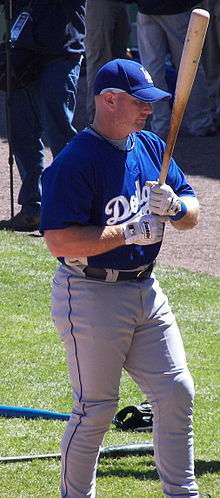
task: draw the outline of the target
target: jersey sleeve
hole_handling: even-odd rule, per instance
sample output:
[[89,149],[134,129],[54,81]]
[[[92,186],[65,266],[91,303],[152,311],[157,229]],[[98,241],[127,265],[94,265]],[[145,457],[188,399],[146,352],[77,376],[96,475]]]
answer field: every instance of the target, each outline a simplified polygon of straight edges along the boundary
[[41,221],[40,228],[42,231],[52,229],[62,229],[74,224],[86,225],[90,222],[91,210],[93,199],[92,175],[90,165],[83,162],[79,156],[68,145],[57,157],[51,165],[43,171],[42,180],[42,193],[41,216]]
[[184,196],[196,196],[196,194],[194,190],[187,180],[186,177],[181,169],[177,164],[173,158],[172,158],[170,162],[169,168],[167,176],[166,183],[171,186],[174,191],[179,197]]

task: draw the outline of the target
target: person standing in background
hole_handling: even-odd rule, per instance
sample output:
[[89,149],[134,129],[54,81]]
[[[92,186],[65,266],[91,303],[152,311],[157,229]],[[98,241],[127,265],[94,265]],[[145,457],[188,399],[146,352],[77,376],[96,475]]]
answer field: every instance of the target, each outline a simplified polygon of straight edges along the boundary
[[86,56],[87,90],[87,112],[88,122],[92,122],[94,115],[95,108],[94,99],[94,92],[93,87],[96,73],[99,68],[107,62],[116,58],[125,58],[126,54],[130,28],[127,6],[125,4],[131,2],[116,0],[87,0],[86,5],[86,36],[85,40]]
[[[164,90],[167,90],[167,84],[165,74],[165,63],[167,54],[170,54],[172,62],[175,67],[176,71],[178,71],[184,43],[190,16],[190,9],[198,5],[198,0],[163,0],[152,1],[138,0],[136,1],[139,11],[137,15],[137,33],[138,45],[141,62],[151,74],[155,84]],[[208,90],[204,70],[200,63],[198,70],[182,124],[182,131],[185,135],[194,136],[211,136],[216,133],[211,112]],[[153,132],[166,139],[169,127],[171,110],[169,103],[165,101],[162,103],[154,105],[154,112],[151,122],[151,128]]]
[[18,0],[11,3],[13,7],[12,32],[15,21],[22,12],[29,10],[30,14],[30,23],[19,36],[13,50],[13,59],[17,65],[20,60],[20,65],[27,70],[28,81],[20,87],[12,89],[10,103],[11,135],[13,153],[18,167],[22,183],[17,202],[21,205],[21,210],[12,219],[0,221],[0,230],[25,231],[37,230],[39,226],[41,203],[41,175],[44,168],[44,145],[42,137],[46,140],[51,150],[53,157],[72,139],[76,132],[73,123],[76,101],[77,84],[80,72],[81,61],[84,51],[85,23],[85,0]]
[[220,4],[219,0],[203,0],[202,6],[210,12],[210,22],[207,33],[206,40],[203,53],[203,62],[207,80],[209,95],[211,104],[211,108],[213,113],[214,122],[217,127],[220,127]]

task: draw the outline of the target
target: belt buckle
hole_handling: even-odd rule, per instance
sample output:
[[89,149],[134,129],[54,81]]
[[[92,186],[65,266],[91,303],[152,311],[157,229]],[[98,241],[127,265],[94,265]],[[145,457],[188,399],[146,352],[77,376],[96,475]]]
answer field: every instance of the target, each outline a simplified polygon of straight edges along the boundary
[[137,280],[142,280],[143,279],[145,274],[147,270],[147,269],[143,270],[140,270],[142,271],[138,272],[137,276]]
[[137,275],[137,280],[143,280],[145,278],[149,277],[153,268],[152,264],[151,263],[148,267],[143,270],[140,271]]

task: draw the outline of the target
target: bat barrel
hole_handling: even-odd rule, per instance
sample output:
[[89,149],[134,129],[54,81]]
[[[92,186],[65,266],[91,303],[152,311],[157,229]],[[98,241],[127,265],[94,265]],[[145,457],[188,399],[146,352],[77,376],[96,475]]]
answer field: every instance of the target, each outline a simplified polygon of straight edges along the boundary
[[208,26],[210,17],[209,12],[204,9],[194,9],[191,14],[183,48],[177,79],[171,118],[169,131],[160,174],[159,183],[162,184],[165,182],[168,170],[169,164],[174,148],[179,130],[185,110],[190,94],[197,71]]

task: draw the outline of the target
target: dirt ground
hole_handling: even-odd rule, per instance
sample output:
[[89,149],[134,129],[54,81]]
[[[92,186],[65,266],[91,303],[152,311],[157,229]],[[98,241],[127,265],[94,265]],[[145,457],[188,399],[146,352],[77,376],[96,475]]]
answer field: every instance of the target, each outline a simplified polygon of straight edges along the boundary
[[[173,267],[182,267],[198,272],[205,272],[211,275],[220,276],[220,160],[220,128],[218,134],[214,137],[193,138],[179,137],[175,149],[174,156],[197,193],[201,208],[200,222],[195,229],[185,232],[178,232],[169,225],[167,225],[164,242],[158,259],[158,263]],[[4,104],[4,97],[0,94],[0,215],[0,219],[10,217],[10,187],[8,157],[8,147],[6,135]],[[79,84],[78,99],[75,120],[75,126],[79,130],[85,126],[85,99],[86,95],[85,76],[81,76]],[[14,165],[14,186],[15,214],[19,209],[16,201],[20,182],[16,166]],[[45,155],[47,163],[51,160],[48,150]]]

